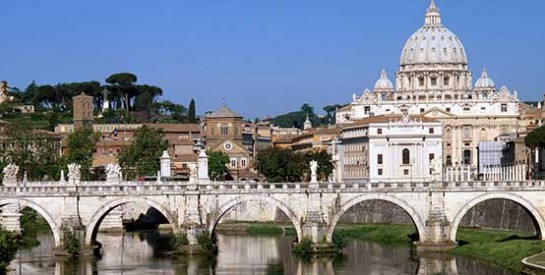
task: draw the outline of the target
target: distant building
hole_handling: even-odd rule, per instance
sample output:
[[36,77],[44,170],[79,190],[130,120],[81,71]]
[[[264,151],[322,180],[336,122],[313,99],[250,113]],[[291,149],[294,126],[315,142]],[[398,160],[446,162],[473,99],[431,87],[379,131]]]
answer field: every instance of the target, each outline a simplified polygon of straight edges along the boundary
[[73,119],[75,130],[84,127],[88,127],[92,126],[93,122],[93,114],[94,110],[93,97],[89,96],[82,92],[80,95],[73,97]]
[[338,171],[341,180],[347,182],[360,182],[415,181],[429,181],[433,179],[432,166],[433,160],[442,156],[442,124],[436,120],[422,116],[408,116],[390,115],[366,118],[354,123],[343,126],[338,153],[339,164]]
[[400,115],[406,112],[412,116],[421,115],[443,122],[444,129],[442,158],[444,163],[471,165],[477,165],[477,146],[480,141],[493,141],[502,136],[515,136],[519,131],[519,100],[517,94],[504,87],[498,89],[486,70],[482,71],[477,81],[473,82],[473,74],[468,68],[468,60],[466,52],[459,37],[442,24],[440,11],[433,0],[426,12],[424,25],[409,37],[401,52],[399,68],[395,75],[395,84],[388,79],[387,73],[383,70],[372,91],[367,89],[360,95],[354,94],[350,104],[338,110],[336,114],[336,122],[342,124],[353,123],[373,116]]

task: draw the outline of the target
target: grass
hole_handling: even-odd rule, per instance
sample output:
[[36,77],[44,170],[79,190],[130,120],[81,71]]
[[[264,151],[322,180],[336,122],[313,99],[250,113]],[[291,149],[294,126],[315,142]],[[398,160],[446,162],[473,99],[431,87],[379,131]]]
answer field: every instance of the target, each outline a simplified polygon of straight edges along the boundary
[[345,224],[339,226],[335,233],[345,239],[361,240],[377,242],[377,243],[389,245],[409,245],[415,235],[415,230],[413,226],[405,225],[382,225],[378,224],[366,225],[355,225],[351,224],[349,225]]
[[283,235],[285,231],[281,228],[274,225],[266,224],[261,224],[263,225],[257,224],[253,224],[255,225],[251,225],[246,228],[246,232],[251,235],[263,235],[272,236]]
[[458,235],[459,246],[448,252],[453,254],[466,256],[489,262],[495,265],[514,271],[520,272],[523,268],[522,259],[541,252],[545,250],[545,243],[536,239],[533,234],[506,231],[486,230],[478,229],[460,228]]

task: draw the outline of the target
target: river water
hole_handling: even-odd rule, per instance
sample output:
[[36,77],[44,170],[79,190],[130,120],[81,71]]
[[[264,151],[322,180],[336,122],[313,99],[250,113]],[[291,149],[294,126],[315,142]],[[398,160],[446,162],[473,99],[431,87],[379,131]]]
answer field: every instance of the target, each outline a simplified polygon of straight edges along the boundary
[[121,234],[99,234],[97,238],[103,245],[102,258],[92,261],[88,259],[77,264],[56,261],[52,251],[54,243],[52,234],[38,234],[40,245],[31,249],[20,251],[11,265],[11,274],[144,274],[148,275],[159,274],[299,274],[450,274],[511,274],[504,270],[465,258],[437,254],[422,256],[415,256],[409,247],[385,246],[370,242],[360,241],[350,241],[345,249],[344,256],[333,259],[321,259],[302,261],[292,256],[289,248],[294,237],[243,236],[218,234],[218,243],[219,253],[215,259],[191,258],[173,259],[168,250],[169,233],[151,232],[132,232]]

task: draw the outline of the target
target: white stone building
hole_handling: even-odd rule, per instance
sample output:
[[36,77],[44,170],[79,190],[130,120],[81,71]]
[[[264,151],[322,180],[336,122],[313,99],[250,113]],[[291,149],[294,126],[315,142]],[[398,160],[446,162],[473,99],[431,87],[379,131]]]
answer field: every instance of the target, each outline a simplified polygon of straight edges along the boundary
[[413,116],[417,114],[436,119],[442,122],[444,127],[443,146],[443,164],[457,164],[476,165],[478,157],[477,148],[479,141],[491,141],[503,136],[512,136],[518,134],[519,101],[516,92],[511,92],[505,87],[497,89],[494,82],[484,70],[473,88],[472,73],[468,68],[468,61],[465,50],[459,38],[442,24],[439,10],[432,0],[425,17],[425,24],[409,38],[402,50],[399,69],[395,78],[395,88],[384,70],[372,91],[367,89],[359,96],[354,94],[351,104],[338,110],[336,120],[340,124],[352,123],[368,117],[391,114],[401,114],[406,112]]
[[[406,182],[410,180],[421,182],[425,182],[434,180],[433,162],[436,158],[440,159],[442,152],[442,123],[424,116],[392,115],[365,118],[355,123],[342,127],[341,142],[339,149],[339,154],[341,161],[342,182]],[[442,171],[438,171],[436,176],[440,176]]]

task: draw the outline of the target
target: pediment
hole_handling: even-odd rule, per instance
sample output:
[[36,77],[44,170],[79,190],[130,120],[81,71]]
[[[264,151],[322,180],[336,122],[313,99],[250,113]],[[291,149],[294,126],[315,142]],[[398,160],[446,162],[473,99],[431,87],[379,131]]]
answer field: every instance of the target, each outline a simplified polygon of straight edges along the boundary
[[451,113],[446,111],[439,108],[433,108],[421,114],[423,116],[431,118],[439,119],[456,118],[457,116]]
[[226,139],[221,142],[220,142],[215,146],[211,148],[209,148],[213,151],[220,151],[226,153],[227,155],[240,154],[245,154],[249,155],[250,153],[248,150],[239,143],[231,140],[230,139]]

